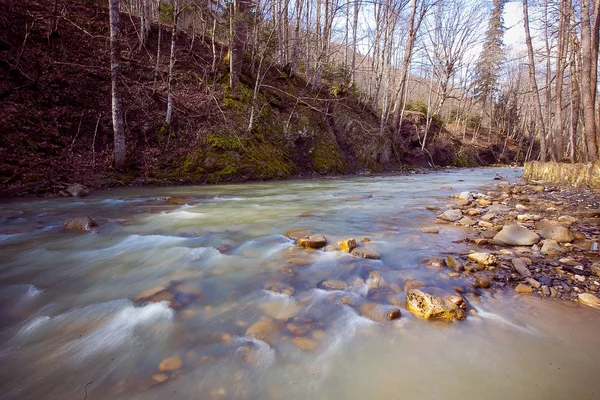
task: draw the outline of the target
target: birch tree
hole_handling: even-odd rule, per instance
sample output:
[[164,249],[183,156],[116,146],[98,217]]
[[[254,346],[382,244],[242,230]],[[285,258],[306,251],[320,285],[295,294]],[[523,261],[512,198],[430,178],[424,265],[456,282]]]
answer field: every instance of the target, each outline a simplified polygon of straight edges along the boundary
[[126,154],[126,150],[125,135],[123,125],[123,117],[121,107],[121,92],[120,77],[121,65],[119,19],[119,0],[109,0],[110,45],[111,75],[112,122],[113,124],[114,142],[115,166],[119,170],[124,167]]

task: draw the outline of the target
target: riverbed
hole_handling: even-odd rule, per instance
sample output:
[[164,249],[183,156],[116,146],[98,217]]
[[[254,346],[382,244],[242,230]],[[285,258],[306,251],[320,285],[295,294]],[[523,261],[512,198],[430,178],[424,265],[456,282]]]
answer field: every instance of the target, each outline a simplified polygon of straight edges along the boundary
[[[567,302],[516,295],[511,291],[474,289],[467,279],[449,277],[448,271],[427,268],[427,258],[466,251],[463,229],[452,224],[436,226],[440,234],[421,233],[418,228],[434,226],[435,212],[424,209],[427,204],[443,208],[451,194],[467,190],[487,192],[498,174],[512,183],[520,177],[521,169],[452,170],[422,175],[305,180],[227,185],[161,188],[133,188],[98,191],[85,198],[1,200],[0,209],[0,360],[1,399],[336,399],[600,399],[600,381],[597,377],[600,364],[600,311]],[[365,303],[384,313],[415,281],[434,294],[462,292],[468,303],[467,320],[456,322],[429,321],[416,318],[400,305],[401,317],[391,322],[364,315]],[[294,227],[325,235],[331,245],[350,237],[381,256],[380,260],[365,260],[340,251],[304,250],[283,234]],[[67,232],[61,227],[70,217],[91,216],[101,225],[93,232]],[[386,283],[375,289],[364,283],[375,270]],[[268,331],[253,336],[257,323]]]

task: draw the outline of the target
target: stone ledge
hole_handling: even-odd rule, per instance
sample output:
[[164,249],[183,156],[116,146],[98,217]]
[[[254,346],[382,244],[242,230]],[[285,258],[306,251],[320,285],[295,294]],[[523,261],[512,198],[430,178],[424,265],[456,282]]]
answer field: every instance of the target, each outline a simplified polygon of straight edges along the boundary
[[528,180],[536,180],[554,183],[571,185],[577,187],[583,187],[600,188],[600,163],[589,163],[585,164],[581,163],[574,164],[551,162],[526,162],[524,165],[523,177]]

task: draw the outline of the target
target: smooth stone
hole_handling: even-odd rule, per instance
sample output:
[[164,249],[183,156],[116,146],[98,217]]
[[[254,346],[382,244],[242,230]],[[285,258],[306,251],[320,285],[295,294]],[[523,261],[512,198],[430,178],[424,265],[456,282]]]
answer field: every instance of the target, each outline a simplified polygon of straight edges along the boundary
[[429,259],[427,265],[430,268],[436,269],[440,269],[444,267],[445,263],[443,259],[436,257]]
[[449,300],[445,300],[441,298],[424,292],[418,289],[411,289],[406,296],[406,308],[412,313],[417,316],[427,319],[465,320],[466,316],[463,310]]
[[158,383],[162,383],[168,380],[169,379],[168,375],[167,375],[163,373],[157,373],[152,376],[152,380]]
[[473,194],[472,193],[468,191],[464,191],[464,192],[459,193],[457,197],[459,198],[457,199],[469,200],[473,200],[474,198]]
[[177,205],[182,205],[187,204],[191,201],[188,198],[184,197],[167,197],[166,200],[168,204]]
[[366,284],[370,287],[374,289],[377,289],[382,288],[387,286],[386,282],[378,271],[372,271],[369,276],[370,277],[366,280]]
[[463,217],[457,222],[460,224],[464,226],[472,226],[476,224],[476,221],[468,217]]
[[530,277],[532,276],[531,272],[527,267],[526,263],[520,258],[514,258],[510,261],[515,269],[521,276],[526,277]]
[[247,329],[245,333],[245,337],[252,337],[265,342],[272,345],[276,338],[279,329],[278,324],[273,321],[269,319],[263,318],[256,322]]
[[372,239],[371,239],[367,237],[362,237],[360,240],[361,243],[365,243],[372,242]]
[[564,225],[568,227],[569,227],[577,221],[577,218],[567,215],[563,215],[558,218],[558,221]]
[[485,199],[479,199],[478,202],[477,202],[480,207],[486,207],[491,205],[493,203],[489,200]]
[[530,286],[520,283],[515,287],[515,291],[522,294],[532,294],[533,292],[532,286],[531,288]]
[[501,214],[508,213],[511,209],[511,208],[505,205],[499,204],[494,204],[489,207],[488,210],[489,213]]
[[294,345],[295,345],[300,349],[304,351],[311,351],[317,348],[317,344],[314,340],[303,337],[295,337],[293,340]]
[[77,231],[92,231],[94,228],[100,226],[97,222],[88,216],[81,216],[79,217],[75,217],[67,221],[64,225],[64,230]]
[[324,235],[320,234],[312,235],[303,238],[299,238],[297,241],[298,245],[303,246],[301,247],[316,249],[321,248],[326,246],[327,241]]
[[546,285],[542,285],[541,288],[542,294],[547,297],[549,297],[551,294],[551,292],[548,286]]
[[583,304],[596,309],[600,309],[600,299],[596,296],[589,293],[582,293],[578,295],[578,298],[579,302]]
[[448,210],[438,216],[439,219],[450,222],[454,222],[460,220],[463,216],[461,211],[452,209],[453,210]]
[[431,205],[427,205],[426,208],[428,210],[432,211],[436,211],[440,210],[440,207]]
[[179,369],[182,365],[182,361],[179,357],[173,356],[175,357],[170,357],[163,360],[161,362],[159,365],[159,369],[161,372],[172,371]]
[[554,240],[559,243],[568,243],[573,241],[574,237],[568,228],[563,225],[559,223],[554,223],[550,221],[540,221],[536,226],[540,235],[546,239]]
[[476,287],[483,288],[489,288],[491,284],[490,279],[486,276],[480,273],[475,273],[474,276],[476,280],[475,285]]
[[353,238],[349,238],[338,242],[338,245],[343,252],[350,253],[354,248],[358,247],[355,239]]
[[367,302],[360,307],[360,313],[367,318],[373,321],[378,322],[384,322],[400,318],[401,314],[400,310],[394,307],[390,308],[377,303]]
[[425,282],[418,280],[407,280],[404,285],[403,288],[404,291],[407,292],[411,290],[420,288],[426,286]]
[[464,207],[471,204],[471,201],[467,199],[457,199],[456,202],[457,205],[463,207]]
[[472,253],[468,254],[468,258],[471,260],[483,265],[487,266],[496,264],[498,260],[497,257],[491,254],[487,253],[479,252],[475,252],[477,253]]
[[439,232],[440,231],[436,228],[430,227],[424,227],[419,229],[419,230],[421,233],[438,234]]
[[90,191],[89,190],[86,186],[78,184],[76,184],[69,186],[66,190],[66,192],[70,194],[73,197],[84,197],[88,195],[89,195]]
[[529,246],[534,244],[539,241],[539,236],[534,232],[522,226],[518,225],[505,225],[494,237],[494,239],[502,242],[508,245],[517,246]]
[[[488,229],[493,227],[494,225],[492,223],[485,221],[482,220],[478,222],[478,226]],[[497,232],[494,232],[494,236],[496,233]]]
[[342,290],[347,289],[348,285],[345,281],[339,280],[325,280],[321,285],[322,287],[333,290]]
[[462,309],[466,309],[466,303],[462,297],[457,295],[449,295],[445,298],[450,301]]
[[529,284],[531,286],[534,288],[539,289],[541,287],[541,283],[534,279],[530,277],[531,278],[526,278],[526,280]]
[[294,229],[290,229],[283,233],[284,236],[290,239],[295,240],[299,239],[300,238],[305,237],[310,235],[310,230],[306,228],[292,228]]
[[445,260],[445,264],[447,265],[450,270],[457,272],[461,272],[465,269],[464,268],[461,262],[451,255],[447,255]]
[[370,249],[362,248],[355,248],[351,253],[352,255],[357,257],[361,257],[365,259],[378,260],[380,259],[380,255],[376,252]]
[[544,254],[549,255],[558,255],[562,254],[565,251],[555,240],[547,239],[543,241],[543,243],[542,247],[540,251]]

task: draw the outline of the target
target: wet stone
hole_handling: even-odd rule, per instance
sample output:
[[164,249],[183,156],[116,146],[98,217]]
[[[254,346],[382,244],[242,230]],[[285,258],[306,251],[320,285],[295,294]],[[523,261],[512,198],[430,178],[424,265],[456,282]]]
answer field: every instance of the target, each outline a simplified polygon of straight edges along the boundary
[[358,247],[355,239],[353,238],[349,238],[338,242],[338,245],[343,252],[350,253],[354,248]]
[[517,293],[526,294],[532,294],[533,292],[533,291],[532,287],[524,284],[519,283],[515,288],[515,290]]
[[464,268],[461,262],[459,261],[454,257],[450,255],[447,255],[445,260],[445,264],[447,265],[450,270],[457,272],[461,272],[465,269]]
[[419,230],[421,233],[438,234],[439,232],[440,231],[436,228],[430,227],[424,227],[419,229]]
[[464,311],[455,304],[450,301],[441,298],[424,292],[418,289],[414,289],[407,292],[406,301],[406,308],[415,315],[427,319],[462,320],[466,318]]
[[578,295],[578,301],[583,304],[593,308],[598,309],[600,310],[600,298],[592,294],[588,293],[582,293]]
[[316,349],[317,347],[317,342],[311,339],[304,337],[295,337],[293,340],[294,345],[300,349],[304,351],[311,351]]
[[327,241],[324,235],[320,234],[312,235],[303,238],[299,238],[297,241],[298,245],[303,246],[301,247],[316,249],[321,248],[326,246]]
[[508,245],[519,246],[529,246],[534,244],[539,241],[539,236],[534,232],[526,228],[519,225],[505,225],[498,233],[494,238],[494,239],[502,242]]
[[529,277],[532,275],[530,271],[527,267],[525,261],[524,261],[520,258],[514,258],[510,261],[515,269],[521,276],[525,277]]
[[379,254],[373,250],[364,248],[355,248],[351,253],[352,255],[356,257],[360,257],[366,259],[377,260],[381,259]]
[[427,265],[430,268],[436,269],[440,269],[444,267],[445,263],[443,259],[436,257],[429,259]]
[[159,369],[161,372],[172,371],[176,370],[181,368],[182,364],[182,362],[180,358],[175,356],[174,357],[170,357],[163,360],[161,362],[159,365]]
[[321,285],[322,287],[333,290],[342,290],[347,289],[348,285],[345,281],[339,280],[325,280]]
[[75,217],[67,221],[64,225],[64,230],[77,231],[91,231],[100,225],[97,222],[88,216],[81,216],[79,217]]
[[489,253],[476,252],[474,253],[470,253],[468,256],[469,259],[478,263],[485,266],[495,265],[498,262],[497,257]]
[[459,210],[448,210],[438,216],[438,218],[444,221],[453,222],[460,220],[463,216],[461,211]]

